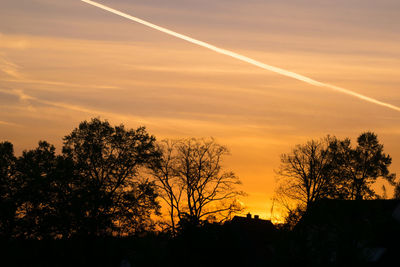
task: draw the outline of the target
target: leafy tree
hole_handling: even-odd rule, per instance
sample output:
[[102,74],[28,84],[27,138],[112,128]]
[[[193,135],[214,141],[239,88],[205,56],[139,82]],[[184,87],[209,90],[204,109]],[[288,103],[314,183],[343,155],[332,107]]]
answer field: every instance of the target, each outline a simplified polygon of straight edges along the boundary
[[176,228],[176,219],[185,223],[196,224],[203,220],[210,219],[222,221],[230,217],[232,213],[242,210],[241,204],[240,206],[236,199],[243,193],[236,190],[236,186],[240,184],[238,177],[231,171],[224,171],[222,165],[222,158],[228,154],[228,149],[225,147],[216,143],[214,139],[198,139],[193,138],[181,140],[165,140],[159,144],[159,148],[162,152],[162,156],[161,160],[152,166],[153,173],[161,192],[162,197],[169,207],[170,225],[174,232]]
[[296,208],[287,210],[289,211],[285,218],[285,222],[283,225],[283,229],[286,230],[293,230],[293,229],[301,219],[303,216],[305,212],[305,211],[303,207],[299,205]]
[[58,234],[58,225],[57,212],[55,203],[58,201],[55,197],[55,186],[58,179],[59,170],[58,167],[58,162],[62,157],[55,154],[55,147],[44,141],[40,141],[38,147],[35,149],[23,152],[22,156],[17,159],[17,167],[18,173],[16,183],[18,190],[15,195],[14,200],[18,206],[17,217],[18,215],[18,230],[17,237],[21,237],[30,239],[35,238],[43,239],[44,238],[55,238]]
[[13,145],[9,142],[1,142],[0,145],[0,237],[9,238],[14,230],[15,224],[15,217],[17,206],[13,199],[15,192],[15,187],[14,183],[16,172],[15,163],[16,165],[16,158],[14,155]]
[[[318,141],[312,140],[302,145],[297,145],[290,154],[283,154],[281,157],[281,164],[278,174],[280,178],[280,182],[277,193],[282,201],[289,210],[289,219],[291,220],[294,214],[301,214],[297,211],[307,209],[312,204],[320,199],[326,198],[339,199],[369,199],[379,197],[370,186],[380,177],[385,179],[394,186],[395,174],[391,174],[388,169],[391,163],[391,157],[383,152],[383,145],[379,143],[376,134],[369,132],[361,134],[357,140],[357,145],[354,149],[349,138],[341,140],[330,136]],[[287,204],[287,199],[296,202],[297,206],[294,208]]]
[[371,132],[365,132],[358,137],[356,147],[352,149],[349,141],[343,144],[341,151],[338,155],[340,174],[345,177],[348,183],[345,194],[347,199],[369,199],[377,197],[377,196],[371,186],[378,178],[382,178],[388,181],[392,185],[394,186],[395,174],[389,172],[389,167],[392,161],[391,157],[383,152],[383,145],[379,143],[377,135]]
[[69,135],[64,138],[63,155],[56,155],[54,146],[42,140],[36,149],[26,151],[18,158],[14,157],[12,144],[7,142],[0,143],[0,231],[2,236],[6,238],[14,237],[28,239],[69,238],[73,236],[102,236],[116,234],[122,235],[133,234],[153,227],[152,214],[158,214],[159,208],[155,184],[139,177],[139,169],[158,159],[159,155],[154,146],[155,138],[147,133],[143,127],[127,130],[123,125],[113,127],[106,121],[93,118],[90,122],[84,121]]
[[[8,238],[40,239],[55,238],[66,235],[70,229],[62,231],[63,225],[69,220],[69,216],[62,216],[65,209],[58,204],[66,201],[65,191],[61,192],[60,184],[70,182],[65,178],[70,178],[69,174],[64,167],[64,157],[56,155],[54,146],[44,141],[40,141],[37,148],[23,152],[21,156],[17,158],[13,155],[12,144],[5,142],[0,145],[2,164],[2,185],[2,203],[7,202],[7,209],[0,212],[3,216],[1,221],[4,227],[6,222],[9,227],[0,229],[1,233]],[[7,214],[7,218],[3,217]]]
[[65,157],[71,159],[74,164],[74,175],[79,178],[78,183],[73,186],[74,200],[79,202],[80,208],[80,228],[77,233],[93,235],[131,234],[152,226],[152,221],[150,216],[153,212],[157,213],[159,209],[154,183],[141,179],[138,174],[140,169],[159,157],[154,145],[155,138],[147,133],[143,126],[135,130],[131,129],[127,130],[123,125],[112,127],[108,122],[93,118],[90,122],[84,121],[68,135],[64,139],[63,153]]
[[394,194],[393,198],[396,199],[400,199],[400,182],[396,183],[395,187]]

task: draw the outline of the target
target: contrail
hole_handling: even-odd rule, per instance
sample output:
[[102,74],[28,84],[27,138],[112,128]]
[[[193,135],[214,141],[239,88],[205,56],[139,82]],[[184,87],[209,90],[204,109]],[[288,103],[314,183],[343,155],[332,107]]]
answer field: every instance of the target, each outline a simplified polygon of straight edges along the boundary
[[228,50],[220,48],[202,41],[190,37],[156,25],[141,19],[122,12],[101,4],[88,0],[80,0],[89,4],[136,22],[149,27],[194,44],[207,48],[218,53],[223,54],[266,70],[304,82],[316,86],[330,89],[341,93],[346,94],[371,103],[389,108],[400,112],[400,107],[360,94],[350,90],[318,81],[300,74],[266,64],[253,59]]

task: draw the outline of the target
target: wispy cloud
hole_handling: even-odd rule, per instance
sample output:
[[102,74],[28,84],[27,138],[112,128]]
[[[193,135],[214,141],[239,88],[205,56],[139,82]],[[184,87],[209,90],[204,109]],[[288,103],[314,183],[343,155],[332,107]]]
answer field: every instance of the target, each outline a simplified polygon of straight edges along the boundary
[[361,94],[345,88],[318,81],[306,76],[284,69],[267,64],[261,62],[237,53],[213,45],[199,40],[168,29],[122,12],[90,0],[80,0],[84,2],[102,9],[135,22],[183,40],[191,43],[211,50],[217,53],[225,55],[247,63],[252,65],[293,79],[298,80],[317,87],[325,88],[360,99],[361,100],[395,110],[400,112],[400,107]]
[[[0,81],[5,82],[19,84],[32,84],[51,85],[63,87],[87,88],[102,89],[120,89],[120,87],[111,85],[88,84],[78,83],[74,83],[61,81],[37,79],[33,79],[26,74],[21,72],[21,67],[7,58],[4,52],[0,51],[0,72],[6,74],[6,77],[0,77]],[[16,37],[11,36],[6,36],[0,33],[0,49],[23,49],[27,48],[28,41],[24,39],[18,40],[20,39],[14,40]]]
[[28,100],[36,100],[38,99],[34,97],[29,95],[25,94],[23,90],[17,89],[5,90],[7,89],[0,89],[0,92],[5,94],[17,96],[18,97],[20,101],[24,102]]
[[16,78],[21,78],[21,74],[19,71],[19,66],[16,64],[8,60],[3,56],[0,55],[0,71],[11,77]]
[[23,126],[21,125],[16,123],[4,121],[0,120],[0,125],[12,126],[21,127]]
[[188,68],[184,66],[178,67],[172,67],[152,66],[136,65],[120,64],[129,69],[140,70],[157,72],[174,73],[201,73],[209,75],[216,74],[240,74],[255,75],[259,75],[263,70],[256,71],[252,69],[247,69],[235,68],[237,69],[218,68],[210,66],[195,66]]
[[0,79],[0,80],[4,82],[17,83],[34,84],[53,85],[67,87],[76,87],[80,88],[84,87],[88,88],[88,87],[92,88],[103,89],[117,89],[121,88],[117,86],[106,85],[80,84],[55,81],[43,80],[23,79]]
[[21,102],[23,102],[30,110],[34,102],[58,108],[70,110],[84,113],[96,116],[103,116],[107,118],[114,118],[123,121],[129,119],[135,119],[141,123],[146,123],[148,122],[140,118],[121,114],[117,113],[100,110],[72,104],[60,102],[44,100],[30,95],[26,94],[23,90],[17,89],[10,90],[0,89],[0,92],[5,94],[17,96]]
[[0,48],[7,49],[17,49],[21,50],[25,49],[29,47],[29,43],[25,38],[17,37],[11,37],[8,35],[2,34],[0,31]]

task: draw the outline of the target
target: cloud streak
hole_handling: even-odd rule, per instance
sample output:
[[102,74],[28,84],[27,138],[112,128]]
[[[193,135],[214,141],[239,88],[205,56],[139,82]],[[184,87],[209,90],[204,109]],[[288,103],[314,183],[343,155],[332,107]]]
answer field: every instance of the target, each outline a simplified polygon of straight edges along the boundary
[[14,78],[20,78],[21,76],[18,69],[20,68],[15,64],[9,61],[3,57],[0,57],[0,71],[1,71],[9,76],[13,77]]
[[20,125],[12,122],[2,121],[0,120],[0,125],[12,126],[21,127],[23,126]]
[[95,85],[91,84],[91,85],[80,84],[61,82],[54,81],[40,80],[34,80],[26,79],[22,80],[10,79],[0,79],[0,81],[14,83],[19,83],[34,84],[53,85],[67,87],[76,87],[78,88],[87,87],[99,89],[120,89],[120,88],[116,86],[102,85]]
[[344,94],[357,98],[364,101],[388,108],[400,112],[400,107],[363,95],[345,88],[321,82],[306,76],[277,67],[269,65],[245,56],[210,44],[190,37],[159,26],[109,7],[89,0],[81,0],[81,1],[104,10],[154,29],[175,37],[197,45],[211,50],[221,54],[226,55],[239,60],[269,71],[288,77],[304,82],[311,85],[332,90]]
[[94,109],[86,108],[81,106],[68,104],[60,102],[49,101],[37,98],[33,96],[27,94],[21,90],[13,89],[15,90],[8,90],[0,89],[0,93],[2,93],[10,95],[17,96],[21,102],[26,103],[30,101],[36,101],[36,102],[50,106],[66,109],[90,114],[95,114],[108,116],[119,117],[123,117],[119,114],[106,112]]
[[[109,112],[77,105],[69,104],[61,102],[50,101],[41,99],[27,94],[22,90],[16,89],[10,90],[0,89],[0,93],[11,95],[18,97],[21,103],[25,104],[29,109],[33,109],[32,102],[34,102],[61,109],[75,111],[80,113],[84,113],[93,115],[98,116],[103,116],[107,118],[112,118],[124,121],[129,120],[133,120],[140,123],[150,125],[151,123],[143,118],[120,114],[120,113]],[[0,121],[0,124],[5,124],[9,125],[20,126],[13,123],[8,123],[4,121]]]

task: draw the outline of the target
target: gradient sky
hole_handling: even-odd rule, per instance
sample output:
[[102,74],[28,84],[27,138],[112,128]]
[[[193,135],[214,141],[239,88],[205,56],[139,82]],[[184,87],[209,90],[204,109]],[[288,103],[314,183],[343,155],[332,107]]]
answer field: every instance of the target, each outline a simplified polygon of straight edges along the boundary
[[[293,146],[328,134],[355,139],[363,131],[374,131],[385,146],[385,151],[393,157],[392,171],[400,174],[400,113],[395,111],[326,89],[315,87],[247,64],[191,44],[106,12],[77,0],[0,0],[0,140],[13,141],[18,155],[24,149],[34,148],[39,140],[44,139],[60,148],[62,137],[67,134],[83,120],[98,116],[116,124],[123,123],[132,129],[144,124],[158,139],[188,137],[215,137],[218,142],[229,147],[232,155],[225,160],[225,166],[236,172],[243,182],[242,189],[249,194],[243,201],[250,212],[269,218],[276,177],[273,170],[279,167],[280,154],[289,152]],[[282,0],[278,1],[258,0],[179,0],[103,0],[99,2],[132,15],[189,36],[244,55],[265,63],[302,74],[317,80],[340,86],[400,107],[400,1],[396,0]]]

